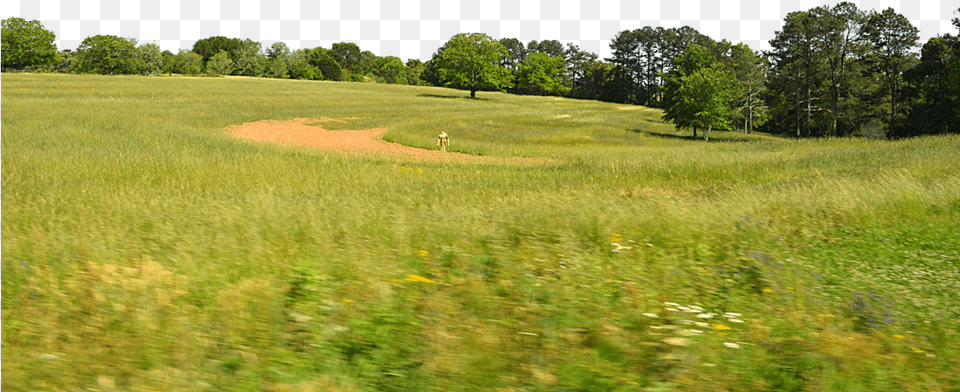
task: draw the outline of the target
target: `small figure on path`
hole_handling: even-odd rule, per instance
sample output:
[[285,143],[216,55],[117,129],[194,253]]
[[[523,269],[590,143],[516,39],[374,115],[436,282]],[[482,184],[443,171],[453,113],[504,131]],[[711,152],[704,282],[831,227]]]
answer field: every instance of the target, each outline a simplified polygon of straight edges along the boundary
[[438,143],[437,143],[440,147],[441,151],[445,152],[447,147],[449,143],[449,139],[448,135],[445,131],[441,131],[441,132],[438,136]]

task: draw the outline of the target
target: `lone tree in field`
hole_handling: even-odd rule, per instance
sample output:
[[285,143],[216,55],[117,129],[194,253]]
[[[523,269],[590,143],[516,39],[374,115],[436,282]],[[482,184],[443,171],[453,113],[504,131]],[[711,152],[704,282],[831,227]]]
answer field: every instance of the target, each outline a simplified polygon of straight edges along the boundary
[[45,29],[40,22],[35,20],[27,21],[21,18],[14,17],[2,20],[2,44],[2,68],[22,69],[26,67],[54,63],[58,60],[56,47],[53,42],[56,38],[55,33]]
[[727,129],[730,125],[729,121],[732,117],[731,104],[738,94],[736,79],[717,64],[703,69],[683,78],[681,86],[677,94],[677,102],[675,107],[668,108],[669,111],[676,109],[677,117],[681,117],[694,128],[694,137],[696,137],[696,127],[704,128],[704,139],[708,141],[709,133],[714,127]]
[[708,139],[710,131],[714,128],[728,127],[732,114],[731,106],[739,92],[738,81],[702,47],[698,45],[689,45],[686,51],[673,60],[674,69],[666,75],[666,85],[664,93],[666,106],[662,119],[673,122],[678,129],[692,127],[694,138],[697,138],[697,127],[705,129],[704,140]]
[[462,33],[454,36],[445,44],[436,60],[439,76],[445,85],[463,89],[469,89],[471,98],[476,98],[476,90],[487,88],[493,88],[502,90],[511,83],[512,77],[509,71],[499,65],[502,59],[506,54],[506,50],[501,43],[482,33]]

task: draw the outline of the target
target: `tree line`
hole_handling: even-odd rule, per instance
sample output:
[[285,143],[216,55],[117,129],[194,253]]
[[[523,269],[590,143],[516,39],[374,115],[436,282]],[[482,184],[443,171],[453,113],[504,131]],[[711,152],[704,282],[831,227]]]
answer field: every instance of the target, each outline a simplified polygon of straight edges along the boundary
[[[54,35],[38,22],[14,18],[3,20],[2,68],[48,72],[127,74],[237,75],[262,77],[445,86],[476,92],[497,90],[517,94],[552,95],[663,108],[664,118],[682,129],[702,130],[705,139],[712,130],[762,131],[804,137],[856,136],[886,138],[960,132],[960,37],[945,33],[920,45],[917,27],[891,8],[879,12],[861,10],[853,3],[846,2],[787,14],[782,28],[770,42],[771,50],[757,53],[746,45],[717,41],[688,26],[677,28],[646,27],[621,31],[610,41],[611,58],[603,59],[574,45],[552,40],[522,42],[514,38],[494,39],[482,33],[456,34],[425,62],[415,59],[404,61],[392,56],[381,57],[345,41],[330,47],[292,50],[280,41],[265,48],[257,41],[217,36],[198,40],[191,50],[161,51],[158,45],[110,35],[87,37],[76,50],[55,50]],[[953,24],[960,30],[960,20],[954,18]]]

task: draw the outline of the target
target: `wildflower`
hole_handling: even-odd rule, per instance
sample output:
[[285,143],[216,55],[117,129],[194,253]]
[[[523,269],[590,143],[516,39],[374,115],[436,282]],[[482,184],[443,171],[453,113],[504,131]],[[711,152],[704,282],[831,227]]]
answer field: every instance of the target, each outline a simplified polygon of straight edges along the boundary
[[698,318],[707,319],[714,317],[714,314],[710,313],[702,313],[697,315]]
[[899,335],[898,333],[898,335],[894,335],[892,336],[899,339],[903,339],[906,337],[903,335]]
[[684,338],[668,338],[663,340],[666,343],[671,345],[680,346],[686,346],[691,344],[692,342],[691,340]]
[[643,313],[644,316],[652,318],[658,318],[658,315],[657,315],[653,313]]
[[685,336],[690,336],[700,334],[704,333],[702,332],[704,331],[693,329],[687,329],[680,332],[680,333]]
[[714,329],[721,330],[730,330],[731,328],[731,327],[719,324],[715,324],[711,327]]
[[764,288],[763,291],[765,293],[771,293],[772,291],[772,289],[768,288]]
[[729,348],[733,348],[738,349],[740,348],[740,345],[736,343],[725,342],[724,345],[725,346]]
[[731,318],[732,318],[740,317],[742,315],[739,313],[728,312],[724,314],[724,317]]
[[913,352],[918,353],[924,353],[924,351],[916,347],[912,347]]
[[676,303],[670,302],[664,302],[664,305],[675,307],[680,306]]
[[426,250],[421,250],[420,249],[419,254],[421,257],[425,257],[429,255],[429,252]]
[[434,281],[419,275],[406,274],[407,278],[404,280],[408,281],[415,282],[432,283],[436,283]]
[[734,323],[744,323],[744,321],[740,319],[735,318],[731,318],[727,321]]
[[709,323],[701,322],[695,322],[695,323],[698,327],[705,328],[709,328],[710,326],[710,324]]

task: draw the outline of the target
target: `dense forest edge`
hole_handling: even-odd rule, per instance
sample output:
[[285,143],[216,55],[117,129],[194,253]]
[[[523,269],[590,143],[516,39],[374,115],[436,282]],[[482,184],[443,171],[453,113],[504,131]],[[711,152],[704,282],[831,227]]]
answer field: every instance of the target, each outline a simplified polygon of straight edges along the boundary
[[[54,34],[37,21],[13,17],[2,21],[2,69],[6,72],[219,76],[226,75],[272,78],[441,86],[467,90],[474,99],[477,91],[502,91],[515,94],[557,96],[638,105],[664,109],[663,119],[708,139],[710,130],[759,131],[797,137],[858,137],[888,139],[960,132],[960,37],[945,33],[920,44],[917,27],[891,7],[879,12],[858,9],[854,3],[846,2],[787,14],[768,51],[753,51],[748,45],[717,41],[688,26],[678,28],[646,27],[618,32],[610,41],[611,58],[602,59],[576,45],[550,40],[523,42],[514,38],[494,39],[480,32],[454,35],[426,61],[377,55],[347,41],[330,46],[292,50],[283,41],[266,45],[253,40],[215,36],[196,41],[191,50],[161,51],[159,45],[111,35],[86,37],[77,49],[56,49]],[[954,18],[953,25],[960,29],[960,18]]]

